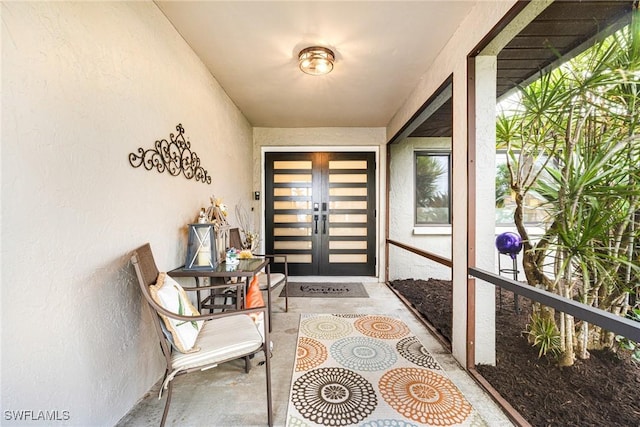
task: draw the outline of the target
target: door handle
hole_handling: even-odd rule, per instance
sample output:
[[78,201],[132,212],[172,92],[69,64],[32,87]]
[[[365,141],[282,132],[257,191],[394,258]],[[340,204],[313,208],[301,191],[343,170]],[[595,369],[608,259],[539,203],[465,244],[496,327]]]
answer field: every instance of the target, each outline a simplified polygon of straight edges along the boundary
[[318,221],[319,217],[316,213],[316,215],[314,215],[314,234],[318,234]]
[[326,234],[326,225],[327,215],[325,214],[322,215],[323,227],[323,234]]

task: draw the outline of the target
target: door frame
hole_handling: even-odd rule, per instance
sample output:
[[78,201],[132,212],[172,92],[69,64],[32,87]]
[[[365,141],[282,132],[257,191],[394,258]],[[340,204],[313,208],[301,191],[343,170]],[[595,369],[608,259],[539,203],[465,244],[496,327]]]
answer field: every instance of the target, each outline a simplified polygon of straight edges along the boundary
[[386,186],[381,188],[382,183],[380,179],[382,168],[387,166],[381,165],[380,158],[380,147],[371,145],[361,146],[357,145],[353,146],[293,146],[261,146],[260,159],[260,210],[259,214],[260,228],[260,234],[263,238],[262,245],[264,249],[265,223],[265,212],[266,208],[265,201],[266,178],[265,161],[266,152],[371,152],[375,153],[375,157],[376,167],[374,172],[376,188],[376,200],[375,209],[377,214],[375,220],[375,256],[377,261],[375,267],[375,276],[379,281],[381,277],[381,272],[386,260],[381,258],[382,253],[381,247],[384,243],[383,239],[384,235],[381,225],[385,223],[385,217],[386,213],[381,211],[382,202],[381,198],[383,194],[386,194]]

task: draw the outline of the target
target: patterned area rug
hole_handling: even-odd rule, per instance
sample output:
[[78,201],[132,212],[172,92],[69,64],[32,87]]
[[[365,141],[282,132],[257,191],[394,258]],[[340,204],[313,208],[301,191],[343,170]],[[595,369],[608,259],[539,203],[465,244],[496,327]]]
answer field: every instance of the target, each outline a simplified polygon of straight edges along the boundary
[[396,318],[379,315],[302,314],[300,320],[296,360],[291,386],[286,426],[356,426],[365,427],[392,426],[396,427],[425,426],[487,426],[458,389],[446,376],[443,370],[404,323]]

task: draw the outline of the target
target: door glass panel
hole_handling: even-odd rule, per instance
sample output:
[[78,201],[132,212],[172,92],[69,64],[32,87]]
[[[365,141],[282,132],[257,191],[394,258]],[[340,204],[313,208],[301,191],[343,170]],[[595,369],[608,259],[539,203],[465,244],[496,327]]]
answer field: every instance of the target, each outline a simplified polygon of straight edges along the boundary
[[277,227],[279,228],[274,228],[274,236],[311,236],[311,228],[306,227],[292,228],[283,228]]
[[274,188],[273,192],[274,196],[307,196],[307,197],[312,195],[312,189],[308,187],[304,188]]
[[354,228],[353,227],[345,228],[331,227],[328,233],[332,236],[367,236],[367,228],[362,227]]
[[358,214],[330,214],[329,217],[331,223],[336,222],[346,222],[367,223],[367,216]]
[[312,176],[311,174],[274,174],[274,183],[290,183],[311,182]]
[[312,169],[312,161],[274,161],[273,168],[277,170],[282,169]]
[[331,241],[329,245],[330,249],[362,249],[367,250],[367,241],[337,241],[333,240],[335,241]]
[[329,191],[330,196],[367,196],[367,187],[352,188],[336,187],[332,187]]
[[367,160],[333,160],[329,162],[329,169],[367,169]]
[[367,254],[329,254],[329,263],[367,263]]
[[311,215],[303,215],[283,214],[275,214],[274,217],[274,223],[288,223],[307,222],[311,222]]
[[307,263],[307,264],[312,262],[312,256],[311,254],[305,255],[307,254],[297,254],[293,255],[291,254],[287,254],[287,259],[288,263]]
[[342,174],[332,173],[329,177],[329,183],[367,183],[367,174]]
[[307,201],[275,201],[273,204],[275,210],[288,209],[301,209],[306,210],[311,208],[311,202]]
[[329,203],[330,209],[367,209],[367,201],[332,201]]
[[274,244],[274,248],[278,250],[286,249],[293,250],[291,249],[302,250],[308,250],[312,249],[312,241],[275,241]]

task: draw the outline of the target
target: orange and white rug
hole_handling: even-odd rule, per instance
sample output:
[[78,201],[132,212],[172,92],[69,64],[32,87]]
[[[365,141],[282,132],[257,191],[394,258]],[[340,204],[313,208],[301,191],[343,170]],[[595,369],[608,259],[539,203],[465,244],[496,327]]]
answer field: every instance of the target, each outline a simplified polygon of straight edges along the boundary
[[300,321],[296,359],[290,393],[287,420],[288,427],[317,426],[405,427],[416,426],[483,426],[487,425],[458,389],[448,378],[440,366],[401,320],[384,315],[302,314]]

